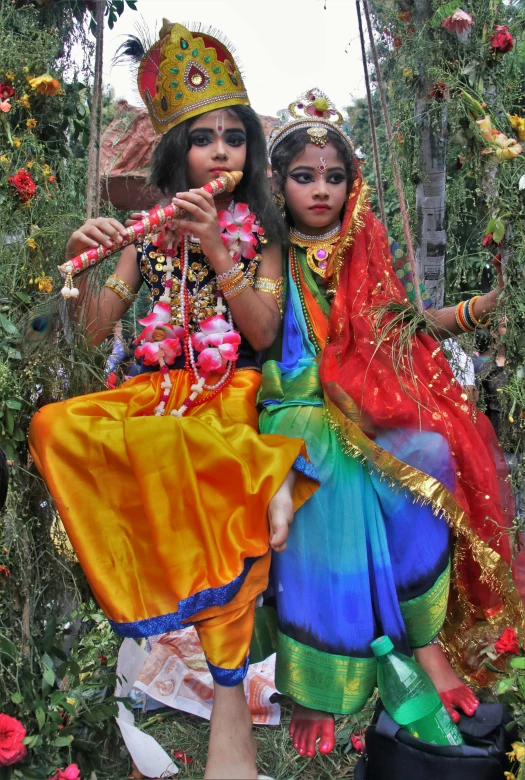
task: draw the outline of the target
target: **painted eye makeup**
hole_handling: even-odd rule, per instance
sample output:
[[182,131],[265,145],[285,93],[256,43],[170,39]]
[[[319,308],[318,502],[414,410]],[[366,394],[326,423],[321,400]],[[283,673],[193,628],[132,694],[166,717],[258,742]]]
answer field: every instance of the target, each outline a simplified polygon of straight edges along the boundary
[[295,181],[300,184],[306,184],[311,183],[315,180],[313,174],[307,171],[296,170],[298,171],[293,171],[289,173],[290,178],[291,178]]
[[340,171],[329,174],[326,179],[327,183],[338,185],[346,181],[346,174]]
[[225,131],[225,140],[228,145],[236,147],[240,147],[246,143],[246,135],[243,130],[235,129]]
[[212,142],[212,132],[207,130],[196,130],[191,132],[189,136],[190,144],[196,146],[205,146]]

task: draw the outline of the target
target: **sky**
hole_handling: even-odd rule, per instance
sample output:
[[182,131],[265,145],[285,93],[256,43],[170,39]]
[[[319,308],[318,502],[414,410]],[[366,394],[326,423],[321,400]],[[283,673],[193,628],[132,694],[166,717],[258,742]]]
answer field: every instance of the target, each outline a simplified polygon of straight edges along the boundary
[[122,98],[135,105],[142,105],[136,87],[126,65],[112,66],[112,61],[118,47],[127,36],[136,32],[135,26],[138,21],[145,21],[152,33],[160,29],[163,17],[182,23],[197,21],[220,29],[234,44],[252,106],[261,114],[274,116],[279,109],[284,108],[305,90],[317,87],[326,93],[340,109],[365,94],[356,11],[354,0],[138,0],[135,13],[127,7],[112,31],[106,28],[104,43],[104,83],[113,86],[117,100]]

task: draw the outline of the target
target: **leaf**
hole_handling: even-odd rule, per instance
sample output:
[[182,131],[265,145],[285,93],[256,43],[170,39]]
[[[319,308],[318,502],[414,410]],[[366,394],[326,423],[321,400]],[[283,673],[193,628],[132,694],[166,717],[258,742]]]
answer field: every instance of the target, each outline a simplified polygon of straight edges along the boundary
[[0,634],[0,653],[8,656],[15,660],[17,659],[18,654],[15,645],[6,637]]
[[12,347],[8,347],[7,350],[7,354],[8,358],[12,359],[21,360],[22,358],[20,351]]
[[0,324],[9,335],[18,335],[18,330],[14,324],[10,320],[0,313]]
[[510,664],[512,668],[519,669],[525,669],[525,657],[514,657],[513,659],[512,657]]
[[22,406],[20,402],[12,399],[9,399],[5,401],[6,406],[10,409],[19,410],[23,407]]
[[14,292],[14,296],[19,300],[24,303],[28,303],[31,301],[31,297],[25,293],[20,291]]
[[68,736],[55,738],[51,743],[52,744],[57,747],[65,747],[69,745],[73,741],[74,737],[72,735]]
[[35,714],[39,728],[39,730],[42,730],[46,720],[46,716],[43,709],[39,707],[35,710]]
[[494,221],[494,228],[492,232],[493,234],[493,239],[496,244],[498,244],[503,240],[505,233],[505,224],[502,220],[498,219]]
[[49,667],[45,667],[43,673],[43,678],[44,680],[48,685],[53,686],[55,682],[55,675],[53,670],[48,668]]
[[11,701],[15,704],[21,704],[23,701],[23,697],[21,693],[20,692],[16,692],[11,695]]
[[492,672],[500,674],[504,674],[506,673],[496,668],[494,665],[489,662],[485,660],[483,664],[483,666]]
[[13,415],[9,409],[5,409],[4,416],[6,429],[9,434],[12,434],[14,430],[14,419]]
[[508,678],[503,680],[500,680],[497,687],[497,691],[498,695],[504,694],[513,689],[514,685],[514,678]]

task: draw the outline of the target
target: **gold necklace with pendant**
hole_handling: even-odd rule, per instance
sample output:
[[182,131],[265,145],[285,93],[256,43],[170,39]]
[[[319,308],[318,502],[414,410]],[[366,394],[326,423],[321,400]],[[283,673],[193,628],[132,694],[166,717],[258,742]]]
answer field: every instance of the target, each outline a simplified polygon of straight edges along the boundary
[[313,272],[324,278],[326,274],[330,257],[334,247],[339,240],[341,227],[340,222],[335,228],[324,234],[317,236],[311,236],[304,234],[293,228],[290,229],[289,238],[291,243],[304,249],[306,252],[307,263]]

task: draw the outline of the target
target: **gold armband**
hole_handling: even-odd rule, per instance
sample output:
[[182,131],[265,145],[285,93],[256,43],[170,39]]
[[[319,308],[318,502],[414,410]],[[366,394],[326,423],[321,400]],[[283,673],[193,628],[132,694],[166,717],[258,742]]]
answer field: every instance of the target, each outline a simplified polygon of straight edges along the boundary
[[112,290],[123,300],[130,304],[131,304],[136,300],[137,296],[132,287],[129,285],[116,274],[112,274],[106,281],[104,286]]
[[283,315],[283,296],[284,280],[282,276],[277,279],[273,279],[262,277],[256,277],[254,285],[254,290],[257,292],[264,292],[273,295],[278,305],[281,316]]

